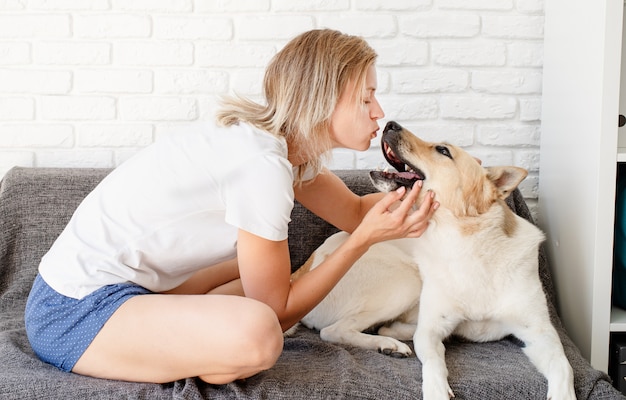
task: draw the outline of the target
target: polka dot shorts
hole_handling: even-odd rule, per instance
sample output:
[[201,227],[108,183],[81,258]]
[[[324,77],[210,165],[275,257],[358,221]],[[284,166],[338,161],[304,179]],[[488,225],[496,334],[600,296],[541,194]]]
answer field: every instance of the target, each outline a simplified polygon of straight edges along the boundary
[[25,320],[27,335],[33,350],[42,361],[49,363],[66,372],[71,371],[75,364],[113,313],[127,300],[136,295],[153,293],[148,290],[135,284],[128,283],[104,286],[80,300],[61,295],[49,286],[38,274],[32,288],[26,305]]

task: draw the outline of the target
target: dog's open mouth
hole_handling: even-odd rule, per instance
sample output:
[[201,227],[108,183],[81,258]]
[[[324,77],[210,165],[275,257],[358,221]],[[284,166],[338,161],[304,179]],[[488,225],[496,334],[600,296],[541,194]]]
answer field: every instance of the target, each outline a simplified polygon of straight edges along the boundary
[[399,186],[404,186],[411,189],[416,181],[425,179],[425,175],[420,169],[409,164],[404,161],[399,157],[396,154],[393,150],[391,145],[383,138],[381,143],[384,156],[388,163],[398,171],[396,172],[378,171],[372,172],[382,179],[395,182]]

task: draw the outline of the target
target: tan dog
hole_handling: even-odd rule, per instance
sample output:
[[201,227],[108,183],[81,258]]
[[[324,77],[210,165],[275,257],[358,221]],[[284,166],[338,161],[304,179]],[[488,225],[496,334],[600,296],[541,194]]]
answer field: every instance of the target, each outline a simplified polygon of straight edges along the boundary
[[[481,167],[474,158],[458,147],[422,141],[396,123],[390,121],[384,130],[382,145],[385,157],[398,172],[371,172],[373,184],[381,191],[394,190],[402,185],[410,188],[417,179],[423,180],[422,193],[433,189],[440,204],[422,238],[391,241],[375,245],[358,261],[325,299],[301,321],[305,326],[318,329],[323,340],[356,345],[393,355],[408,356],[412,350],[400,340],[413,340],[416,354],[422,363],[423,395],[425,400],[444,399],[454,396],[447,379],[443,340],[453,333],[477,342],[497,340],[512,334],[525,343],[523,351],[548,381],[548,398],[554,400],[575,400],[573,373],[555,329],[551,324],[546,300],[538,274],[538,249],[545,236],[539,229],[510,210],[504,200],[527,175],[526,170],[515,167]],[[330,237],[294,275],[294,279],[317,265],[348,236],[341,232]],[[375,335],[361,333],[366,329],[384,324]]]

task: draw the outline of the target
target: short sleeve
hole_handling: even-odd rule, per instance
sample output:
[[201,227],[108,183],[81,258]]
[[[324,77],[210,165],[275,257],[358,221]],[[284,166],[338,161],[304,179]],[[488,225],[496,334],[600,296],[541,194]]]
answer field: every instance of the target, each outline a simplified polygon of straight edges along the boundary
[[229,174],[223,185],[223,196],[226,209],[224,218],[227,223],[269,240],[279,241],[287,239],[291,212],[294,204],[293,175],[291,164],[283,157],[278,157],[273,154],[263,154],[255,158],[247,161]]

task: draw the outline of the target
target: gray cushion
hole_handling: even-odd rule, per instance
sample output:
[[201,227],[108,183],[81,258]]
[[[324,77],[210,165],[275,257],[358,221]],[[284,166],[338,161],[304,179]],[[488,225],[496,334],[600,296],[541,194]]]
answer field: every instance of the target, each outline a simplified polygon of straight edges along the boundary
[[[0,366],[0,399],[106,399],[117,398],[146,399],[325,399],[329,398],[364,399],[421,399],[421,365],[415,356],[404,359],[395,359],[372,351],[326,343],[320,340],[317,333],[304,328],[299,329],[295,336],[286,340],[283,353],[274,368],[246,380],[222,386],[209,385],[192,378],[161,385],[132,383],[95,379],[62,372],[38,360],[31,350],[24,332],[23,312],[27,296],[40,259],[63,228],[80,200],[110,171],[98,169],[58,169],[14,168],[4,178],[0,186]],[[465,343],[453,339],[447,343],[447,361],[450,372],[450,383],[458,399],[546,399],[547,382],[527,359],[516,341],[508,339],[485,344]],[[575,373],[576,391],[579,399],[624,399],[610,384],[606,375],[595,370],[584,360],[563,329],[551,302],[553,321],[558,330]],[[294,267],[300,266],[313,250],[335,229],[299,206],[295,205],[290,228],[289,244]],[[335,171],[358,194],[372,191],[366,171]],[[540,273],[549,299],[554,300],[553,288],[543,249],[540,258]],[[530,219],[530,214],[520,193],[515,191],[508,203],[518,214]]]

